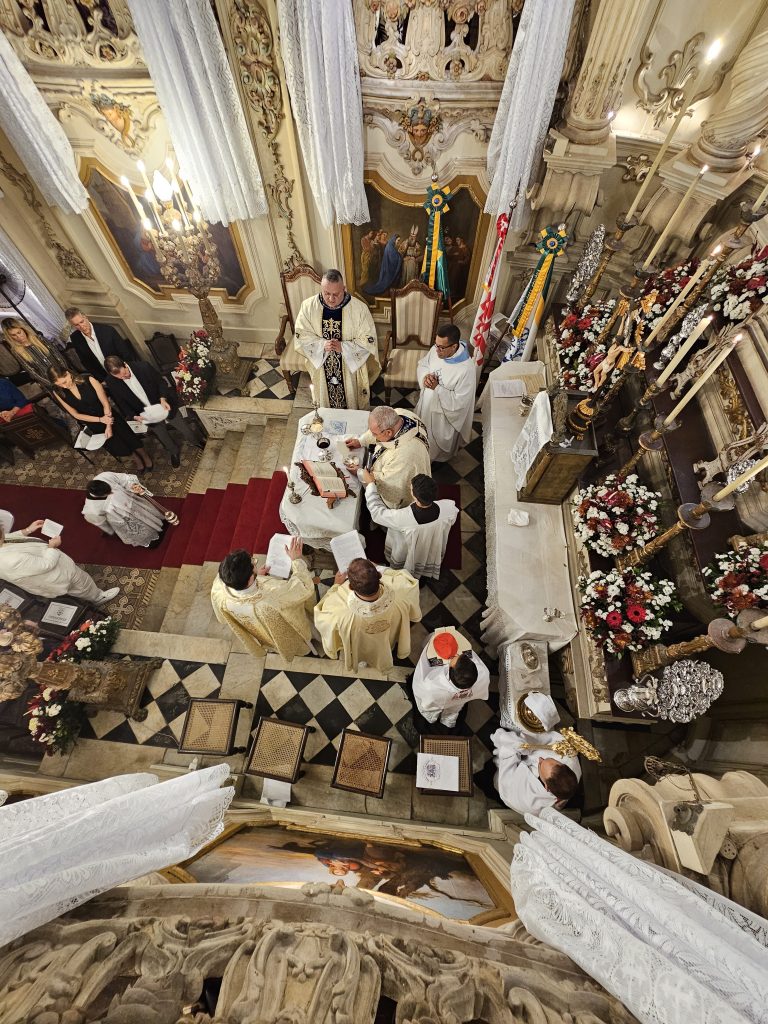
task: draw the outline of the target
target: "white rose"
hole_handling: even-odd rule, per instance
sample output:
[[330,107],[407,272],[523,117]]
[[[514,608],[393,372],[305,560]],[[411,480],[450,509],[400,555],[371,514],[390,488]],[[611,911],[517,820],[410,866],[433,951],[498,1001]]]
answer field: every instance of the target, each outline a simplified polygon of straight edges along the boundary
[[50,700],[51,695],[53,691],[52,688],[48,687],[43,690],[42,695],[43,699],[46,701]]
[[55,717],[59,715],[62,709],[62,705],[58,704],[53,704],[48,707],[47,712],[48,717]]
[[37,717],[32,717],[29,722],[29,729],[33,734],[37,732],[39,728],[41,723]]
[[81,650],[88,649],[91,645],[91,640],[84,636],[79,638],[75,642],[75,647]]

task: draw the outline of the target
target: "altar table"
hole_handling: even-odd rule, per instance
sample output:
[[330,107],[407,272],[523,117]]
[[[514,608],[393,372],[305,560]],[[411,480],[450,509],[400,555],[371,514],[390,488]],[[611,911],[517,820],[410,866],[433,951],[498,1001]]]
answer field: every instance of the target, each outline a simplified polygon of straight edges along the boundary
[[[577,621],[572,598],[565,535],[561,507],[527,502],[518,502],[510,451],[525,422],[521,414],[521,399],[492,396],[493,380],[528,379],[527,388],[531,396],[546,385],[544,364],[540,362],[512,362],[503,364],[491,373],[480,403],[483,429],[487,546],[488,598],[482,621],[482,637],[492,651],[507,642],[519,640],[544,640],[552,653],[565,646],[577,631]],[[507,520],[510,509],[518,509],[530,515],[529,525],[522,527],[510,525]]]
[[333,462],[344,474],[352,495],[338,501],[332,509],[327,508],[326,499],[316,496],[302,479],[299,470],[294,464],[304,459],[317,460],[323,452],[315,443],[315,435],[304,435],[300,428],[311,423],[314,417],[313,410],[300,419],[288,477],[295,485],[296,493],[302,497],[301,503],[292,504],[289,499],[291,489],[287,487],[279,508],[280,517],[289,533],[299,536],[314,548],[329,550],[332,538],[357,529],[363,489],[356,476],[350,474],[342,460],[349,454],[357,456],[362,462],[363,450],[358,448],[350,452],[344,443],[346,437],[358,437],[367,430],[369,411],[363,410],[327,409],[322,407],[319,411],[324,422],[322,434],[331,440],[330,452],[333,456]]

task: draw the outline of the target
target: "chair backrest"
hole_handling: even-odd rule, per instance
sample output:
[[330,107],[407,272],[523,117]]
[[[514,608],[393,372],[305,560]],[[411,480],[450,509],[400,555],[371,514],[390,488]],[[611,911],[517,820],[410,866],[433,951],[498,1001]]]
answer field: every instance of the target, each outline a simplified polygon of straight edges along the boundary
[[295,319],[302,302],[318,292],[321,276],[310,265],[302,264],[289,271],[281,273],[280,277],[286,309],[292,330],[294,329]]
[[392,306],[392,347],[403,346],[413,341],[424,347],[430,347],[434,340],[442,305],[442,294],[416,278],[402,288],[391,290],[390,294]]
[[175,368],[179,361],[179,345],[174,334],[167,334],[159,332],[155,332],[151,339],[146,340],[146,344],[154,359],[158,369],[163,373]]

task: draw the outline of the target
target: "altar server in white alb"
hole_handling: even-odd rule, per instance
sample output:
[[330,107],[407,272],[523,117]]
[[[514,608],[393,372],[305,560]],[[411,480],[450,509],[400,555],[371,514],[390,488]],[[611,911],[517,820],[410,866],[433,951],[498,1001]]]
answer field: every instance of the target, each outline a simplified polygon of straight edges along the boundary
[[152,495],[150,491],[138,482],[138,478],[133,474],[102,472],[89,482],[82,514],[86,521],[98,527],[106,534],[115,535],[124,543],[130,546],[150,547],[160,539],[164,521],[162,513],[150,503],[142,499],[143,495]]
[[553,729],[559,720],[559,714],[552,698],[545,694],[534,692],[525,697],[525,704],[539,720],[546,731],[539,733],[529,733],[521,727],[510,730],[500,728],[490,736],[494,747],[494,761],[498,769],[494,784],[504,805],[522,814],[539,814],[547,807],[562,808],[574,794],[581,776],[581,768],[577,756],[560,755],[549,749],[524,749],[523,744],[528,743],[540,747],[562,740],[562,735]]
[[314,388],[314,395],[319,405],[328,408],[366,409],[370,406],[370,386],[380,374],[380,363],[375,326],[369,309],[365,303],[347,293],[342,273],[336,269],[328,269],[323,276],[319,294],[304,300],[296,317],[294,335],[296,350],[305,357]]
[[455,502],[449,499],[437,500],[437,483],[427,474],[417,474],[411,481],[412,503],[403,509],[389,509],[380,496],[373,475],[364,469],[359,475],[365,486],[366,502],[373,522],[386,528],[385,559],[392,569],[404,569],[416,578],[439,578],[450,530],[460,511]]
[[449,728],[455,727],[461,709],[469,702],[476,699],[487,700],[489,691],[490,674],[488,669],[471,647],[470,642],[451,626],[433,632],[422,652],[413,677],[413,694],[418,711],[430,723],[438,722]]
[[461,341],[459,328],[452,324],[447,324],[438,328],[435,343],[419,362],[417,371],[421,393],[415,412],[425,424],[429,437],[431,461],[447,462],[470,440],[475,402],[476,372],[465,342]]

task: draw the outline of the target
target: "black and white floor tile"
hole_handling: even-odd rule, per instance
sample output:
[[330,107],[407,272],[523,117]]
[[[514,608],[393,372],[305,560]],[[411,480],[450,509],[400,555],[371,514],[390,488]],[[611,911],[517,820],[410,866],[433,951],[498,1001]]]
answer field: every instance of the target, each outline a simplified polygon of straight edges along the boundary
[[254,361],[247,387],[249,397],[263,399],[275,399],[292,401],[294,397],[280,370],[278,358],[260,358]]

